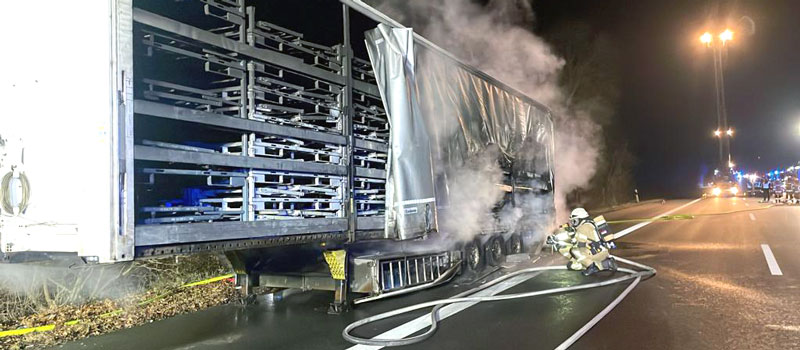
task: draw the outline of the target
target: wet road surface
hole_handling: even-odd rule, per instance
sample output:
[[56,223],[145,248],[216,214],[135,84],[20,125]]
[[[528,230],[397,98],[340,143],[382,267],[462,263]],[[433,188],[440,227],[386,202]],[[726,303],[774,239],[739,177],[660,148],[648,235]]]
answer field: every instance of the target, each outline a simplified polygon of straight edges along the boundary
[[[764,206],[753,199],[731,198],[711,198],[693,203],[672,213],[712,214],[739,210],[749,210],[723,215],[697,217],[692,220],[656,222],[641,227],[619,240],[615,254],[652,266],[658,270],[657,276],[643,282],[605,318],[574,345],[573,349],[603,349],[800,348],[800,256],[796,253],[800,243],[800,207],[780,207],[749,211]],[[454,283],[406,296],[360,305],[353,311],[343,315],[327,315],[326,310],[332,296],[330,292],[309,292],[294,294],[277,303],[262,302],[255,305],[226,305],[64,345],[61,349],[252,349],[256,348],[347,349],[353,346],[341,338],[342,329],[353,321],[382,312],[425,301],[448,297],[477,286],[480,281],[469,285]],[[429,340],[403,349],[472,349],[505,348],[552,349],[591,319],[620,293],[627,285],[616,285],[586,291],[528,299],[476,304],[441,321],[439,331]],[[513,293],[602,280],[600,276],[585,278],[574,272],[543,272],[502,292]],[[647,204],[605,214],[608,220],[652,217],[687,205],[691,200]],[[371,337],[404,324],[425,313],[419,312],[358,329],[356,335]],[[564,264],[564,258],[544,255],[537,264]],[[637,223],[611,225],[616,233],[631,227]]]
[[[701,217],[693,220],[654,223],[622,239],[617,254],[655,267],[659,271],[656,277],[643,283],[607,317],[574,345],[576,349],[607,349],[636,348],[635,344],[644,344],[650,349],[800,349],[800,253],[800,207],[788,206],[716,216]],[[700,214],[752,209],[764,206],[755,199],[711,198],[697,203],[680,212]],[[773,276],[762,244],[767,246],[782,274]]]

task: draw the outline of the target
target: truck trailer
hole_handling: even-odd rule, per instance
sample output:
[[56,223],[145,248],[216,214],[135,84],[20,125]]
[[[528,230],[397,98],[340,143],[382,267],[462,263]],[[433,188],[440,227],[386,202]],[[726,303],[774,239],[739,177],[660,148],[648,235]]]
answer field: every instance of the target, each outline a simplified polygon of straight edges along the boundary
[[[322,1],[178,0],[108,0],[99,2],[44,2],[37,8],[35,21],[23,14],[30,10],[23,2],[12,3],[0,25],[15,53],[4,56],[1,93],[7,104],[0,123],[0,244],[4,263],[23,263],[40,260],[79,259],[88,264],[103,264],[198,252],[224,252],[236,270],[238,284],[248,291],[257,286],[333,290],[337,311],[347,306],[350,292],[364,295],[359,301],[373,300],[436,285],[462,273],[501,263],[505,254],[536,253],[554,222],[553,120],[547,107],[471,66],[359,0]],[[474,199],[485,212],[470,212],[462,204]],[[489,188],[489,201],[476,194]]]

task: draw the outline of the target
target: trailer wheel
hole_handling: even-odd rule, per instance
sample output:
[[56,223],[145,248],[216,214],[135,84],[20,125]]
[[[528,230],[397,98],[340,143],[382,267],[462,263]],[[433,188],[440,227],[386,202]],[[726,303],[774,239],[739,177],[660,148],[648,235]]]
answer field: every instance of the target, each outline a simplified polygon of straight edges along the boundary
[[480,242],[476,239],[468,242],[464,246],[464,256],[465,266],[468,270],[473,271],[477,271],[483,266],[485,255],[481,246]]
[[509,255],[519,254],[523,252],[523,248],[522,241],[520,235],[515,233],[508,237],[506,254]]
[[501,265],[505,260],[505,250],[503,238],[499,236],[495,236],[490,238],[486,245],[485,250],[486,260],[489,265],[495,267]]

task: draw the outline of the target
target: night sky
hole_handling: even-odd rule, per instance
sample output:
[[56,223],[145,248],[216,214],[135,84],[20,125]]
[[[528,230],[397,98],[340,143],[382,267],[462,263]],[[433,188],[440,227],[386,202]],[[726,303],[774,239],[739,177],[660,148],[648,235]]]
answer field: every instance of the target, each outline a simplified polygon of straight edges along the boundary
[[[636,185],[644,197],[684,197],[697,195],[702,174],[712,171],[717,158],[718,146],[712,133],[717,127],[711,50],[699,43],[699,37],[705,30],[718,34],[729,23],[736,23],[744,15],[755,21],[755,32],[752,36],[737,31],[726,58],[725,83],[729,124],[737,131],[731,146],[733,160],[742,171],[763,171],[779,166],[787,166],[800,160],[800,1],[600,0],[531,0],[536,17],[534,32],[544,33],[563,22],[581,20],[614,40],[619,51],[620,99],[616,106],[621,133],[626,136],[638,161],[635,168]],[[259,8],[264,12],[283,14],[269,19],[280,25],[291,27],[298,20],[317,22],[337,11],[339,3],[325,0],[306,0],[299,2],[267,2]],[[328,45],[342,42],[339,33],[331,32],[325,25],[307,30],[306,35]],[[375,24],[352,14],[354,32],[371,29]],[[288,11],[282,7],[304,6],[304,11]],[[363,44],[355,49],[364,57]]]
[[630,1],[534,0],[537,31],[544,31],[564,20],[580,20],[591,24],[595,30],[611,36],[615,40],[620,51],[621,97],[617,107],[621,125],[638,160],[635,177],[640,191],[645,197],[664,196],[670,197],[696,195],[701,176],[716,159],[718,150],[712,132],[716,127],[712,56],[710,50],[702,45],[698,38],[706,30],[718,33],[724,29],[726,21],[735,22],[744,15],[755,21],[756,31],[752,36],[737,32],[728,52],[725,71],[725,84],[729,124],[737,131],[731,146],[733,160],[743,171],[762,171],[777,166],[786,166],[800,160],[800,23],[800,1],[752,1],[748,2],[684,1]]

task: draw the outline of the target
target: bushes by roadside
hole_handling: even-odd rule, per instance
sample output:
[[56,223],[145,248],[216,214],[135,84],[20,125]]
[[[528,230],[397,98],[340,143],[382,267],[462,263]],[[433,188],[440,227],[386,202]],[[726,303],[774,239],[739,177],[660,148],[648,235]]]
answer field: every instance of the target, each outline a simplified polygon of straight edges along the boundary
[[0,349],[24,349],[55,345],[67,341],[134,326],[183,313],[190,312],[237,300],[239,296],[232,282],[227,280],[185,288],[180,287],[187,283],[230,273],[230,269],[224,257],[216,254],[199,254],[108,265],[69,267],[6,265],[0,275],[0,324],[4,330],[54,325],[52,330],[5,337],[0,338]]

